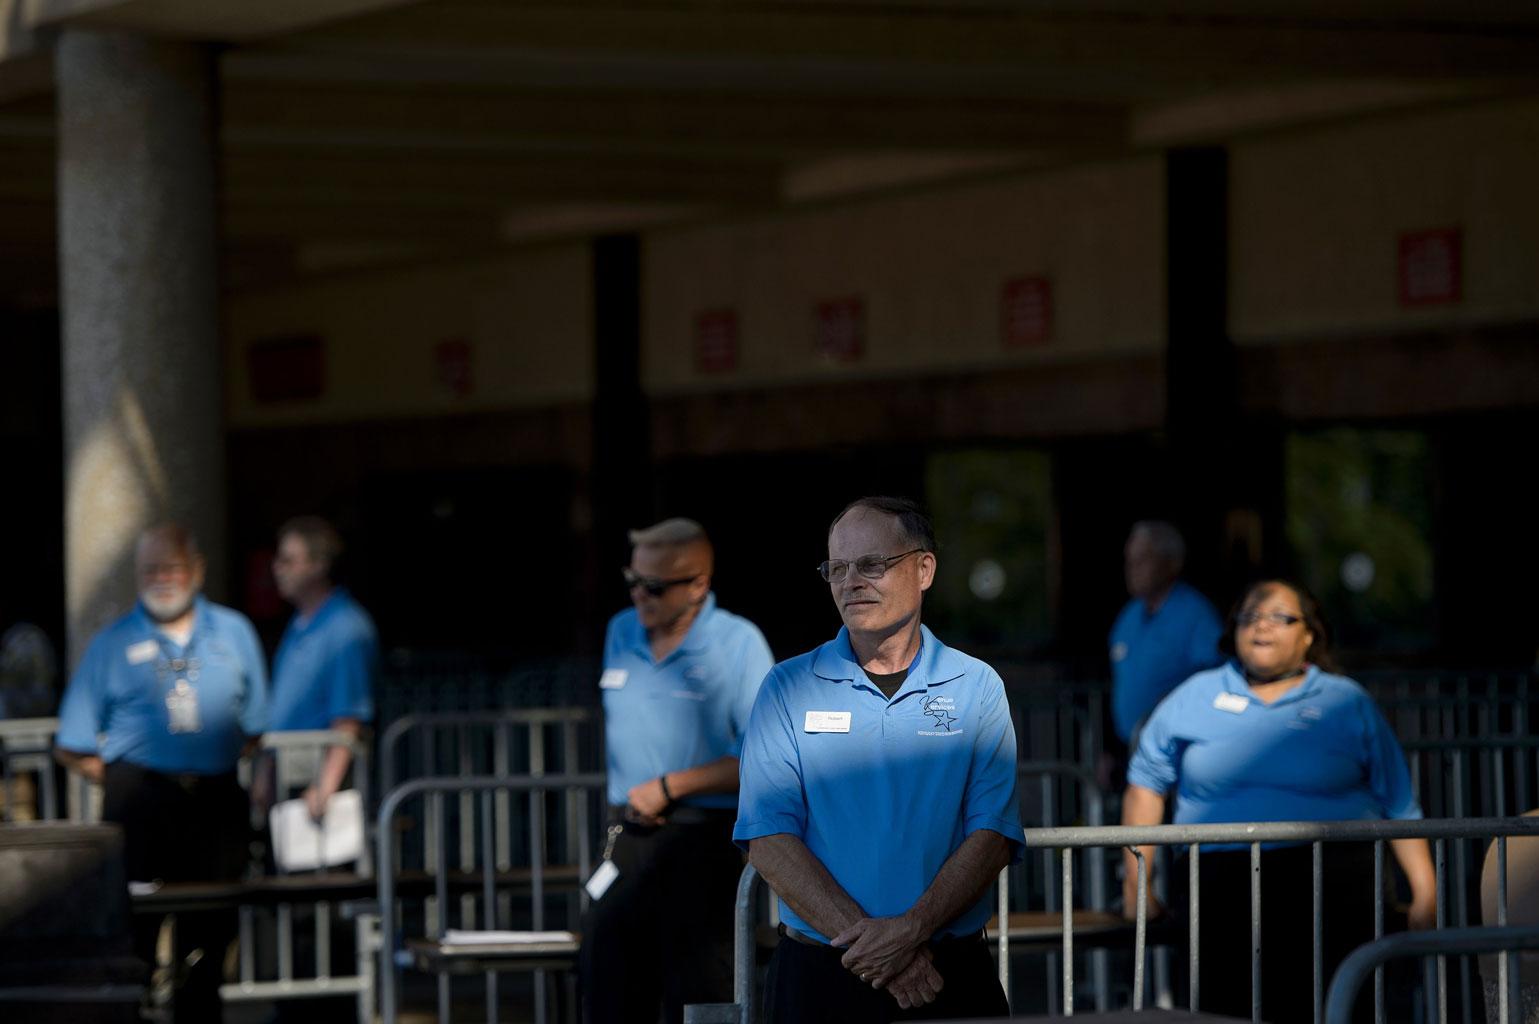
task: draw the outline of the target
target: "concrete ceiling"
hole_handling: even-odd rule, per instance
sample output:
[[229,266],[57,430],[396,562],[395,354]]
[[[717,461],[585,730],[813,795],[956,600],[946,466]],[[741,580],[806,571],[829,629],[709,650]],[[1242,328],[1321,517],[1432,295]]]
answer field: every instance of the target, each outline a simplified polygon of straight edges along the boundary
[[1539,85],[1539,5],[1473,0],[1288,0],[993,0],[802,0],[426,0],[0,0],[0,304],[49,304],[54,290],[52,37],[77,25],[217,41],[222,46],[224,213],[229,282],[238,288],[379,264],[480,254],[517,244],[745,211],[766,210],[881,190],[1231,138],[1294,125],[1536,90]]

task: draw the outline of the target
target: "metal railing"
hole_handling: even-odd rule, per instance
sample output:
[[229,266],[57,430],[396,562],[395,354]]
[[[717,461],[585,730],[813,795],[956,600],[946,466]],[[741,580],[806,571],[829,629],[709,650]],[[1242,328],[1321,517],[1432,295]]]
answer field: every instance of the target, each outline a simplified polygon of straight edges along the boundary
[[35,809],[36,817],[42,820],[55,820],[61,816],[56,783],[57,777],[52,754],[52,739],[58,728],[58,718],[31,718],[24,719],[0,720],[0,783],[3,787],[4,803],[2,820],[7,822],[19,820],[19,799],[22,789],[17,776],[34,778],[39,803]]
[[[383,1024],[398,1024],[400,1008],[398,969],[410,965],[399,932],[403,913],[397,875],[400,868],[394,836],[398,820],[409,801],[425,798],[433,818],[441,824],[435,838],[438,849],[431,875],[433,900],[446,911],[427,921],[427,931],[440,940],[447,929],[451,890],[448,867],[446,797],[471,798],[479,807],[471,826],[472,836],[480,839],[473,862],[479,864],[479,892],[461,905],[462,923],[469,929],[496,930],[510,923],[498,893],[505,885],[496,845],[496,796],[522,794],[528,797],[531,822],[529,855],[530,927],[536,931],[546,928],[545,911],[549,833],[545,827],[544,800],[547,794],[576,794],[580,820],[575,832],[577,880],[587,878],[593,865],[591,840],[595,830],[588,810],[602,794],[607,778],[602,772],[542,775],[476,776],[465,778],[425,778],[405,782],[385,795],[377,815],[378,906],[382,944],[380,950],[380,1007]],[[542,1024],[548,1018],[543,969],[535,969],[534,1016]],[[447,971],[438,970],[438,1019],[448,1021],[450,1014],[450,989]],[[496,970],[485,969],[488,1021],[496,1022],[498,1002]]]
[[[1138,904],[1135,917],[1133,1009],[1142,1009],[1142,974],[1147,931],[1147,864],[1137,846],[1185,846],[1188,850],[1190,920],[1200,921],[1200,883],[1198,865],[1202,845],[1248,845],[1251,858],[1252,1020],[1261,1021],[1261,962],[1260,896],[1263,866],[1262,843],[1311,844],[1313,851],[1314,993],[1315,1021],[1322,1020],[1324,988],[1322,964],[1322,842],[1372,842],[1374,847],[1375,939],[1384,937],[1384,842],[1418,837],[1432,841],[1436,851],[1438,926],[1444,925],[1448,875],[1443,845],[1450,840],[1496,839],[1499,870],[1498,914],[1506,922],[1506,837],[1539,835],[1539,818],[1457,819],[1432,819],[1412,821],[1282,822],[1209,825],[1168,825],[1027,829],[1027,848],[1058,848],[1062,859],[1066,888],[1072,886],[1072,850],[1095,847],[1133,847],[1138,861]],[[1189,1003],[1192,1010],[1200,1009],[1200,963],[1198,930],[1194,927],[1189,930]],[[1375,1020],[1384,1022],[1383,972],[1375,972]],[[1065,906],[1064,953],[1066,960],[1072,955],[1072,907]],[[1439,1021],[1448,1020],[1443,988],[1446,966],[1439,959]],[[1072,989],[1065,989],[1064,1015],[1073,1014]]]
[[1498,1024],[1509,1024],[1514,1002],[1511,987],[1516,978],[1507,968],[1508,961],[1516,950],[1539,950],[1539,926],[1516,927],[1498,926],[1494,927],[1444,929],[1428,932],[1398,934],[1382,938],[1358,948],[1343,961],[1330,985],[1325,1008],[1325,1024],[1349,1024],[1357,994],[1370,974],[1377,975],[1386,962],[1397,957],[1439,957],[1501,951],[1502,974],[1499,983]]

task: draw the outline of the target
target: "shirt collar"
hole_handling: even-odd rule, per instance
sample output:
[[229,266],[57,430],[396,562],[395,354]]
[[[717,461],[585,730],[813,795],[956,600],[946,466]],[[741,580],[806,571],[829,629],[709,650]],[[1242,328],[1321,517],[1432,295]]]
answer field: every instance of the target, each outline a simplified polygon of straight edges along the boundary
[[[1273,707],[1309,697],[1315,694],[1321,687],[1323,674],[1317,665],[1307,664],[1302,682],[1268,705]],[[1223,678],[1226,690],[1253,699],[1241,665],[1237,658],[1232,658],[1226,663]]]
[[326,597],[308,617],[303,617],[296,611],[292,619],[293,627],[300,631],[307,631],[313,628],[334,609],[347,594],[346,589],[340,586],[333,585]]
[[[920,650],[899,694],[923,690],[948,682],[965,674],[965,668],[959,655],[939,641],[927,627],[921,624]],[[842,627],[834,639],[818,648],[814,655],[812,670],[814,675],[832,682],[863,682],[868,678],[856,662],[847,627]]]
[[[680,651],[695,653],[705,650],[709,645],[707,633],[709,627],[706,622],[713,617],[717,607],[716,598],[712,590],[706,596],[678,648],[669,657]],[[649,660],[651,656],[650,643],[638,615],[633,620],[633,629],[631,635],[631,646],[637,653],[645,653]]]

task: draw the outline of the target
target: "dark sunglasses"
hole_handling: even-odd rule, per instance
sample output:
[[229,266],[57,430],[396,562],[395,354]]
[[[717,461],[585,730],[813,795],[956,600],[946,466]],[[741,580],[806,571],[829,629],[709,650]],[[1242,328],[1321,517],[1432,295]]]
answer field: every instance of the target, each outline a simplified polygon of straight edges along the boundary
[[628,589],[640,588],[651,597],[660,597],[669,589],[675,586],[692,582],[698,576],[692,576],[669,579],[662,579],[644,576],[627,567],[621,569],[625,583]]

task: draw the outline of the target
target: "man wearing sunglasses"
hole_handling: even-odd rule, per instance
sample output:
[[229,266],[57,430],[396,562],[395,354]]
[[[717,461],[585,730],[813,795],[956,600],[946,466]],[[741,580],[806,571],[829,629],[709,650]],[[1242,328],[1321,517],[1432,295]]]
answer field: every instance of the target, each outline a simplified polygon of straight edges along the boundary
[[770,1022],[878,1022],[917,1018],[1004,1017],[1009,1011],[982,929],[990,914],[988,890],[1004,865],[1020,859],[1025,845],[1016,799],[1016,739],[1001,679],[988,665],[943,645],[920,621],[923,595],[936,577],[934,531],[914,502],[873,496],[848,505],[829,528],[828,559],[818,567],[845,624],[834,640],[772,669],[755,702],[743,748],[739,815],[733,836],[780,898],[783,937],[771,963],[765,1007]]
[[586,885],[592,904],[582,927],[580,969],[587,1022],[656,1021],[661,1007],[669,1022],[678,1022],[687,1003],[729,1002],[732,997],[732,933],[734,898],[743,860],[731,841],[742,738],[754,697],[773,660],[762,634],[751,622],[718,607],[711,589],[714,551],[701,525],[678,517],[631,533],[632,559],[621,572],[633,605],[609,621],[600,686],[604,703],[610,821],[601,865]]

